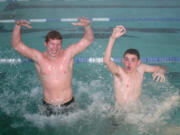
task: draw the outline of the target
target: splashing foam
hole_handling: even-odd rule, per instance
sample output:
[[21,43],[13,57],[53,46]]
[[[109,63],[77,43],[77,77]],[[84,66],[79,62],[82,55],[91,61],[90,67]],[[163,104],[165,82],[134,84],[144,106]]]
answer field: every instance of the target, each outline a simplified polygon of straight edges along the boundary
[[[117,122],[119,119],[120,121],[130,125],[132,124],[137,127],[140,134],[144,134],[147,133],[152,130],[159,130],[160,127],[166,124],[166,121],[164,120],[170,119],[169,112],[173,110],[175,108],[179,106],[180,97],[178,93],[177,92],[173,93],[170,93],[168,92],[163,94],[162,93],[161,98],[164,100],[159,100],[151,97],[145,96],[145,98],[135,104],[128,106],[122,110],[119,106],[115,108],[111,115],[115,115],[114,116]],[[167,98],[164,98],[164,95],[169,95],[165,97]]]
[[[88,96],[87,100],[91,100],[91,102],[87,102],[86,108],[78,108],[78,110],[68,115],[54,116],[47,117],[39,114],[40,113],[35,113],[31,112],[27,109],[30,104],[37,104],[41,103],[42,97],[42,89],[39,87],[32,88],[30,92],[26,92],[22,90],[17,94],[11,91],[4,91],[4,93],[0,95],[1,102],[0,107],[7,115],[15,115],[19,113],[18,117],[26,118],[24,122],[29,121],[34,125],[39,128],[43,128],[48,125],[55,127],[63,124],[64,125],[71,127],[82,121],[85,124],[93,125],[94,124],[92,120],[97,116],[101,119],[106,119],[112,116],[118,121],[118,120],[123,123],[130,124],[137,126],[140,133],[144,133],[157,126],[165,124],[165,120],[170,118],[168,112],[174,108],[178,106],[180,98],[177,92],[171,92],[172,88],[175,88],[170,85],[165,88],[170,90],[164,92],[158,99],[151,96],[143,95],[144,99],[143,97],[135,106],[139,109],[135,109],[133,112],[132,109],[127,108],[125,114],[122,110],[114,109],[114,106],[111,105],[111,101],[113,101],[113,87],[105,82],[103,82],[100,80],[94,80],[89,83],[84,82],[75,80],[73,80],[73,85],[77,86],[77,91],[75,94],[75,99],[76,97],[77,104],[81,104],[82,101],[81,97],[84,92]],[[10,102],[12,98],[21,101],[17,103],[22,105],[17,105],[16,103],[14,108]],[[23,126],[22,122],[16,122],[11,125],[13,127],[21,127]],[[19,100],[20,96],[24,100]],[[117,129],[122,125],[117,125]],[[25,99],[32,100],[30,102]],[[149,91],[148,84],[147,86]]]
[[[104,113],[107,109],[109,107],[108,103],[104,103],[104,95],[103,91],[98,91],[97,93],[97,89],[103,89],[100,87],[103,87],[101,81],[97,80],[90,82],[90,84],[84,83],[80,81],[74,81],[74,80],[72,81],[78,85],[78,90],[76,94],[75,92],[75,96],[76,98],[81,97],[82,92],[83,93],[86,93],[92,101],[93,102],[89,105],[88,105],[86,109],[84,109],[78,108],[78,110],[74,112],[67,114],[69,115],[65,115],[53,116],[53,115],[49,117],[38,114],[30,114],[27,112],[24,116],[26,120],[30,121],[35,125],[40,128],[44,128],[47,124],[53,126],[61,125],[63,123],[67,125],[67,126],[71,126],[75,125],[78,121],[85,121],[90,123],[92,122],[91,119],[94,115],[101,115],[102,117],[105,116]],[[33,95],[31,96],[37,95],[36,89],[32,90],[30,95]],[[81,102],[80,100],[79,102]],[[92,94],[93,93],[95,94]]]

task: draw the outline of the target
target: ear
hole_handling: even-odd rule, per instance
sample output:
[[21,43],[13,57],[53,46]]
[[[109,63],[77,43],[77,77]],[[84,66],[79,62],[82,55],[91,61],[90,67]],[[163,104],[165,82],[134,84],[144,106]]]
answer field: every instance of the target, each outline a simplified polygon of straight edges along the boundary
[[143,62],[141,60],[138,60],[138,65],[139,65]]
[[47,42],[44,42],[44,46],[46,47],[47,46]]

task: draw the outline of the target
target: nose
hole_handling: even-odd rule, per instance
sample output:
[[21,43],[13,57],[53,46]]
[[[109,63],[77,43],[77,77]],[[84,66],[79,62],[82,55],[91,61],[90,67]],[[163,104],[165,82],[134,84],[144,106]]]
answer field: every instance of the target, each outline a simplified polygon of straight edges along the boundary
[[55,44],[53,44],[52,47],[52,49],[57,49],[57,45]]
[[128,60],[128,66],[132,65],[131,64],[130,60],[129,62]]

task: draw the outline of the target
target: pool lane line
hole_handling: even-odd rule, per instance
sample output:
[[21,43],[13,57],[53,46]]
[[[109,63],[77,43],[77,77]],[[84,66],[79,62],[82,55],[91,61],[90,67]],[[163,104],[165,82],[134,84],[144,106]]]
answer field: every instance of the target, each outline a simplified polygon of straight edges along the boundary
[[[60,1],[58,0],[0,0],[0,2],[39,2],[40,1],[47,2]],[[164,3],[164,1],[170,1],[172,2],[173,1],[180,1],[178,0],[163,0]],[[162,1],[162,0],[151,0],[152,1]],[[143,1],[147,1],[145,0],[140,0]]]
[[[176,5],[121,5],[123,4],[119,5],[118,4],[114,5],[106,5],[108,4],[104,5],[101,4],[97,5],[76,5],[78,4],[74,5],[71,4],[67,5],[56,5],[58,4],[54,5],[24,5],[17,3],[12,3],[14,2],[10,3],[9,2],[9,6],[8,4],[5,9],[6,11],[9,10],[21,9],[25,9],[30,8],[28,9],[35,8],[39,8],[37,9],[42,8],[86,8],[84,9],[90,8],[88,9],[96,8],[100,9],[104,8],[108,9],[106,8],[169,8],[167,9],[172,8],[180,8],[180,5],[177,5],[177,2]],[[11,5],[15,4],[14,5],[14,6]]]
[[31,8],[39,8],[37,9],[42,8],[86,8],[84,9],[91,8],[99,8],[97,9],[104,8],[180,8],[180,4],[179,6],[176,2],[175,5],[157,5],[155,2],[154,5],[145,5],[141,4],[137,5],[127,4],[97,4],[92,5],[88,4],[89,5],[85,4],[87,5],[79,4],[81,5],[75,4],[76,5],[68,4],[63,4],[65,5],[59,4],[58,6],[57,2],[55,5],[50,4],[52,5],[41,5],[43,4],[39,5],[35,4],[29,5],[31,4],[27,5],[23,5],[18,3],[21,2],[41,2],[39,1],[46,2],[54,2],[51,0],[0,0],[0,2],[8,2],[8,4],[5,9],[6,10],[12,10],[10,11],[17,9],[21,9],[26,8],[24,9]]
[[[147,17],[139,17],[135,18],[135,17],[130,18],[132,17],[124,18],[126,17],[122,18],[114,18],[102,17],[99,17],[95,18],[90,18],[88,19],[94,22],[104,22],[119,21],[166,21],[164,22],[171,21],[178,22],[180,21],[180,17],[168,17],[162,18],[164,17],[159,18]],[[76,22],[77,20],[77,18],[35,18],[37,19],[34,18],[30,19],[25,19],[27,20],[34,23],[40,23],[55,22]],[[13,23],[17,20],[15,19],[0,19],[0,23]]]
[[[140,59],[142,60],[141,61],[145,63],[153,63],[151,64],[160,63],[180,63],[180,57],[144,57]],[[20,64],[29,63],[33,63],[33,61],[29,59],[25,58],[1,58],[0,60],[0,64]],[[75,57],[74,59],[74,63],[78,64],[79,63],[92,63],[90,64],[97,63],[103,63],[103,58],[101,57]],[[120,63],[122,62],[122,58],[118,57],[112,57],[111,59],[115,62]]]

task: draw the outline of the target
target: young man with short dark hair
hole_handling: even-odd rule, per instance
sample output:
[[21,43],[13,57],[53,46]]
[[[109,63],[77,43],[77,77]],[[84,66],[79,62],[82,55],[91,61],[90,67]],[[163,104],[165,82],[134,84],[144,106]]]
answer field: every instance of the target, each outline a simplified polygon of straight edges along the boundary
[[144,73],[147,72],[153,72],[153,80],[156,79],[156,81],[164,82],[165,80],[164,73],[166,72],[166,68],[165,67],[157,66],[152,66],[144,64],[141,63],[140,58],[139,52],[135,49],[129,49],[125,52],[122,60],[124,67],[122,67],[114,63],[111,59],[111,54],[114,43],[116,39],[120,37],[126,33],[126,29],[122,26],[116,26],[113,30],[113,32],[109,40],[104,56],[104,62],[109,70],[112,72],[114,79],[114,87],[115,91],[114,94],[116,102],[120,105],[130,104],[133,102],[138,100],[140,95],[141,95],[141,90],[143,79]]

